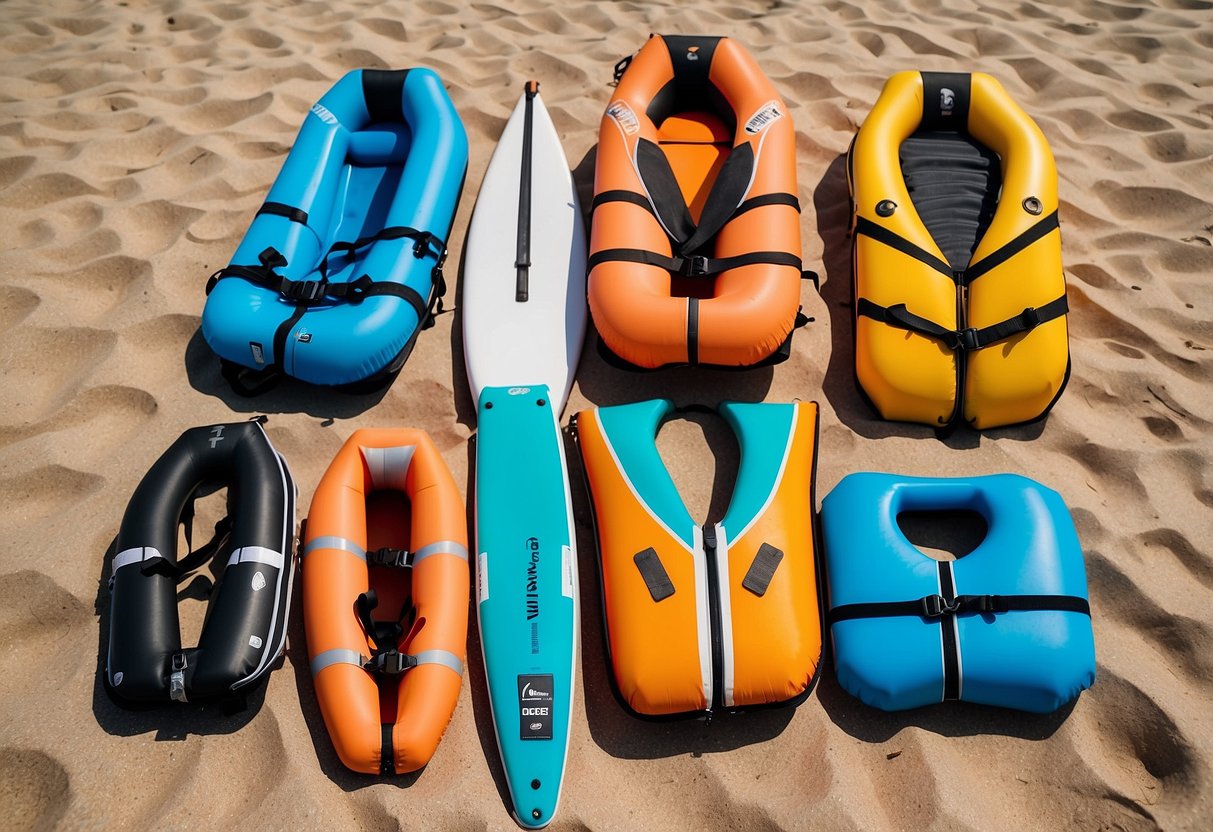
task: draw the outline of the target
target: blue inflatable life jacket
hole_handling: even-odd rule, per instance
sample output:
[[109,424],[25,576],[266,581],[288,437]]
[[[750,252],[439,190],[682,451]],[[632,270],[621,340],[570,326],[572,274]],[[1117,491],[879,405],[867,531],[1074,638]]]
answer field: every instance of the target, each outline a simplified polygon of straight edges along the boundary
[[[827,619],[832,635],[837,676],[842,687],[867,704],[885,710],[903,710],[946,700],[960,700],[1041,713],[1054,711],[1093,684],[1096,665],[1083,556],[1073,523],[1059,494],[1029,479],[1009,474],[957,479],[918,478],[859,472],[845,477],[823,501],[822,516],[830,608]],[[899,529],[897,517],[904,511],[971,510],[981,515],[989,526],[986,537],[972,552],[954,561],[935,561],[916,548]]]
[[200,327],[205,340],[224,362],[224,373],[237,389],[253,387],[241,377],[288,375],[313,384],[344,385],[388,375],[400,368],[445,288],[441,272],[449,234],[467,166],[468,147],[465,129],[437,75],[426,68],[394,71],[354,70],[343,77],[311,108],[273,186],[229,265],[212,276]]

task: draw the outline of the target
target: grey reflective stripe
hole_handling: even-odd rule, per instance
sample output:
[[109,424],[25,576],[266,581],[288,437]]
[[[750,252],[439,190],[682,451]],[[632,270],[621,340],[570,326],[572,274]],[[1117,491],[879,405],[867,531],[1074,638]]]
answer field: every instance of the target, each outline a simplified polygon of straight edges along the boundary
[[414,654],[418,665],[431,664],[437,664],[447,667],[462,676],[463,664],[459,657],[448,651],[437,649],[430,650],[424,650]]
[[310,664],[311,671],[314,677],[322,670],[332,665],[339,664],[350,664],[362,668],[366,659],[359,651],[338,648],[322,652],[313,659]]
[[155,547],[136,547],[124,550],[116,554],[113,560],[111,574],[115,573],[122,567],[143,562],[142,561],[164,557]]
[[342,550],[355,555],[364,560],[366,559],[366,553],[364,549],[348,539],[336,536],[320,536],[305,544],[303,555],[306,556],[317,550],[324,549],[331,549]]
[[455,541],[449,540],[440,540],[422,547],[413,553],[412,561],[414,565],[419,561],[429,556],[439,554],[449,554],[456,555],[466,561],[468,557],[467,547]]
[[395,489],[404,491],[408,472],[415,447],[410,445],[384,448],[359,447],[369,472],[373,489]]
[[274,567],[280,570],[284,567],[284,554],[265,547],[255,546],[249,546],[235,549],[230,556],[227,565],[231,566],[235,564],[254,562]]

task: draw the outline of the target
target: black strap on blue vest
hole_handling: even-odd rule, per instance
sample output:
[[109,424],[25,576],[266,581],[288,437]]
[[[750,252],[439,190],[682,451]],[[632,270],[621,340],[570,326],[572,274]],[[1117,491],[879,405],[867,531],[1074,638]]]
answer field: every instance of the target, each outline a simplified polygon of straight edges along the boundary
[[308,220],[308,213],[298,208],[283,203],[267,201],[258,210],[256,216],[265,215],[272,215],[284,217],[294,222],[306,225]]
[[935,594],[911,601],[844,604],[830,609],[827,622],[831,625],[840,621],[869,618],[919,616],[928,620],[963,614],[999,614],[1014,611],[1050,611],[1073,612],[1090,615],[1089,601],[1081,597],[1062,595],[958,595],[951,599]]

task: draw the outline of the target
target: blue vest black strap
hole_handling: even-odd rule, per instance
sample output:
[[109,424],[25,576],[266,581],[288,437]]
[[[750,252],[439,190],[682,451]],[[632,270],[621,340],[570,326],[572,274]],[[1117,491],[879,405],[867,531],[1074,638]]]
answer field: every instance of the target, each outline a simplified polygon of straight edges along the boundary
[[284,217],[294,222],[306,225],[308,218],[307,212],[295,207],[282,203],[267,201],[258,210],[256,216],[265,215],[272,215]]
[[916,616],[929,620],[962,614],[999,614],[1014,611],[1050,611],[1073,612],[1090,615],[1089,600],[1077,596],[1055,595],[959,595],[949,599],[937,594],[910,601],[844,604],[831,609],[826,617],[829,624],[855,619]]

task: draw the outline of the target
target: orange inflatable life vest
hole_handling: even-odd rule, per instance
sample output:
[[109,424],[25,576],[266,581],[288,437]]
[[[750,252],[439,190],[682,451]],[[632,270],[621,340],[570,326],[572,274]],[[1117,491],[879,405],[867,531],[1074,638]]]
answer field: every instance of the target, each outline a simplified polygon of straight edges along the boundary
[[801,246],[793,126],[785,104],[749,54],[730,37],[653,36],[626,68],[601,123],[596,166],[588,286],[590,312],[606,347],[626,362],[645,369],[674,364],[744,366],[782,360],[797,319],[800,292]]
[[822,632],[815,553],[813,494],[818,416],[816,403],[726,403],[720,410],[738,437],[742,459],[730,505],[721,522],[699,526],[690,516],[654,445],[659,424],[674,410],[671,401],[659,400],[583,411],[577,415],[576,431],[594,509],[609,655],[616,689],[624,705],[637,716],[661,717],[797,702],[810,692],[821,658]]
[[[423,767],[433,755],[458,702],[465,656],[469,583],[465,505],[445,462],[427,434],[419,430],[362,429],[355,432],[334,458],[316,490],[306,526],[303,551],[304,612],[309,659],[321,711],[339,757],[348,768],[365,773],[405,773]],[[375,609],[389,611],[387,620],[371,618]]]

